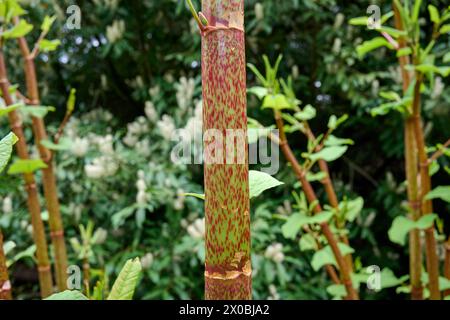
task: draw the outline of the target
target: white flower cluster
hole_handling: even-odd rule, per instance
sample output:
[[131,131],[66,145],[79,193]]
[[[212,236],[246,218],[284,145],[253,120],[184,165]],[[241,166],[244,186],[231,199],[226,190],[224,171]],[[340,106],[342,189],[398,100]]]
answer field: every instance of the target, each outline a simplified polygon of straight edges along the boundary
[[195,86],[195,80],[192,78],[181,77],[178,83],[175,84],[176,91],[176,97],[179,108],[183,111],[187,110],[187,108],[191,105],[194,94]]
[[341,13],[338,13],[336,16],[334,24],[334,29],[339,29],[345,21],[345,15]]
[[130,147],[135,147],[138,142],[141,135],[149,132],[149,128],[147,119],[142,116],[137,118],[134,122],[129,123],[127,126],[127,135],[124,137],[123,142]]
[[339,38],[335,38],[333,45],[332,50],[333,53],[338,54],[341,50],[342,44],[342,40]]
[[151,101],[146,101],[145,104],[145,113],[148,119],[152,122],[156,122],[158,118],[158,114],[155,107],[154,103]]
[[119,168],[119,167],[114,158],[114,154],[113,139],[112,135],[108,135],[103,137],[101,136],[92,135],[90,139],[93,143],[97,145],[102,155],[92,161],[92,163],[85,165],[85,173],[89,178],[98,179],[111,176],[115,174]]
[[103,228],[98,228],[94,233],[93,237],[92,237],[94,245],[95,244],[99,245],[103,244],[106,240],[108,235],[108,231]]
[[185,127],[180,131],[182,139],[186,143],[191,143],[191,139],[194,139],[194,141],[202,141],[201,137],[202,137],[203,116],[202,113],[203,109],[202,104],[203,106],[202,100],[196,102],[196,105],[193,117],[189,118]]
[[265,252],[265,257],[268,259],[272,260],[277,263],[279,263],[283,262],[285,257],[283,252],[283,245],[279,243],[275,243],[269,246],[268,246]]
[[276,286],[272,284],[270,285],[269,286],[269,290],[270,296],[266,299],[269,300],[280,300],[280,296],[279,295],[276,287],[274,287]]
[[442,93],[445,87],[445,85],[443,82],[441,77],[436,77],[434,86],[433,90],[432,95],[431,95],[433,99],[435,99],[439,97]]
[[71,153],[77,157],[81,158],[85,156],[87,153],[89,149],[89,140],[85,138],[75,137],[75,139],[73,141],[70,149]]
[[145,180],[145,175],[144,171],[140,170],[138,173],[138,179],[136,183],[136,185],[138,192],[136,198],[136,203],[140,206],[144,206],[146,205],[148,200],[148,196],[146,192],[147,186]]
[[170,141],[176,129],[176,127],[173,118],[168,115],[163,115],[161,120],[157,121],[157,126],[159,130],[162,137],[166,140]]
[[141,265],[144,270],[149,269],[152,265],[154,261],[154,255],[150,252],[146,254],[140,259],[141,261]]
[[7,196],[3,199],[2,204],[2,210],[4,214],[7,214],[12,213],[13,209],[13,207],[12,198],[9,196]]
[[254,8],[255,12],[255,16],[258,21],[260,21],[264,19],[264,5],[259,2],[257,3],[256,3]]
[[160,94],[160,87],[157,85],[149,89],[149,93],[150,97],[155,98]]
[[110,43],[114,43],[121,39],[122,38],[125,31],[125,22],[122,20],[115,20],[112,25],[108,26],[106,32],[106,36],[107,38]]
[[191,224],[187,226],[187,231],[190,236],[195,239],[204,239],[205,235],[205,219],[198,218]]
[[174,208],[177,210],[181,210],[184,208],[185,194],[184,190],[180,189],[178,189],[177,193],[177,197],[174,202]]

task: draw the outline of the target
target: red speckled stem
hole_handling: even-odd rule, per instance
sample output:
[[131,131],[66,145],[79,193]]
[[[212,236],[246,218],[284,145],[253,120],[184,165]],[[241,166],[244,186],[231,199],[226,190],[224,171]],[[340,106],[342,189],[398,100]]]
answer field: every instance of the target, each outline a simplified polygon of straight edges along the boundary
[[[244,0],[203,0],[202,11],[209,23],[207,32],[202,32],[202,64],[203,98],[204,107],[203,114],[205,137],[212,128],[223,136],[223,141],[205,138],[205,207],[206,224],[205,299],[213,300],[251,299],[252,293],[251,285],[249,192],[248,169],[246,90],[245,35],[243,31]],[[235,146],[224,145],[231,129],[238,130],[245,137],[240,142],[238,138]],[[245,153],[245,161],[226,165],[226,156],[238,152],[238,148]],[[222,164],[216,162],[211,164],[213,158],[223,160]],[[216,146],[213,152],[207,152],[214,145]]]

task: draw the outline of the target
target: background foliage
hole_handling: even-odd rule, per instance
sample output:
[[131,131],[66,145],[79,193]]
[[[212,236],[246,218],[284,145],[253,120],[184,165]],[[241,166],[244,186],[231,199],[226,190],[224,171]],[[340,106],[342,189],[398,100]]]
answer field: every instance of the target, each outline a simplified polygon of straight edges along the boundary
[[[177,128],[192,130],[193,119],[199,119],[200,79],[200,37],[183,0],[100,0],[86,1],[22,0],[37,25],[46,14],[56,13],[58,20],[50,36],[61,39],[62,45],[56,52],[41,56],[38,66],[43,103],[58,108],[46,118],[55,132],[65,112],[64,105],[71,88],[77,88],[77,110],[68,127],[66,136],[72,141],[71,149],[58,154],[58,172],[67,238],[71,240],[70,263],[80,265],[87,254],[95,278],[115,275],[127,259],[137,256],[142,257],[144,270],[135,296],[140,299],[203,298],[203,203],[196,199],[183,197],[184,192],[202,192],[202,166],[174,165],[170,160],[170,133]],[[350,238],[358,258],[365,266],[373,264],[392,269],[397,276],[408,274],[408,259],[404,248],[390,242],[387,233],[393,219],[403,213],[401,205],[405,198],[403,159],[403,122],[400,115],[373,118],[368,111],[382,102],[377,94],[385,88],[401,90],[396,58],[381,49],[358,60],[355,46],[374,35],[366,30],[348,25],[349,18],[365,15],[369,4],[379,4],[384,12],[390,10],[390,1],[282,0],[247,0],[246,4],[247,60],[261,68],[261,54],[267,54],[272,61],[281,53],[284,57],[279,76],[292,75],[297,96],[306,104],[313,104],[319,112],[312,126],[322,132],[331,114],[349,114],[350,118],[339,130],[339,134],[356,141],[344,157],[330,166],[339,196],[362,196],[365,201],[364,208],[350,230]],[[324,290],[330,283],[324,271],[315,272],[310,265],[311,254],[300,252],[298,242],[284,239],[281,233],[282,222],[274,218],[274,214],[289,215],[294,209],[291,191],[296,179],[283,163],[277,178],[287,184],[252,201],[254,297],[264,299],[323,299],[332,297]],[[11,260],[22,258],[12,266],[15,295],[24,298],[37,297],[37,287],[29,282],[37,279],[31,268],[31,240],[21,183],[13,176],[2,176],[0,180],[3,209],[0,222],[11,249],[8,256]],[[441,81],[426,94],[425,117],[427,138],[434,142],[443,142],[450,136],[449,115],[450,92],[447,79]],[[9,59],[11,81],[22,83],[18,49],[13,43],[5,50]],[[69,30],[65,27],[67,7],[73,4],[80,6],[82,14],[81,30]],[[271,111],[260,111],[260,102],[249,95],[249,115],[268,125],[272,124]],[[379,293],[363,292],[365,298],[406,298],[391,289]],[[79,225],[87,225],[90,221],[95,225],[92,238],[81,239]],[[303,136],[290,137],[295,151],[304,146]],[[444,184],[449,178],[444,172],[432,177],[436,184]],[[447,1],[427,1],[442,7]],[[254,76],[249,73],[248,86],[255,83]],[[1,137],[6,135],[6,124],[2,124]],[[435,211],[446,212],[441,203]]]

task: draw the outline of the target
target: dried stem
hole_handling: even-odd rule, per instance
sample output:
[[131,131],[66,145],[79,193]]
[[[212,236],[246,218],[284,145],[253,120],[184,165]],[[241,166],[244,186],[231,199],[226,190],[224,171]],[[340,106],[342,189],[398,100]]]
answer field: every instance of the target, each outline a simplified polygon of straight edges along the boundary
[[[63,291],[67,289],[67,255],[65,242],[63,225],[60,210],[54,165],[52,157],[52,152],[40,143],[48,138],[43,118],[32,117],[32,125],[37,147],[42,160],[47,164],[47,168],[43,169],[43,178],[44,194],[49,214],[49,221],[51,232],[51,237],[55,255],[55,262],[56,280],[59,291]],[[38,84],[33,54],[31,54],[27,43],[23,36],[18,39],[20,49],[24,60],[24,65],[27,93],[31,105],[39,105],[40,103]],[[17,24],[19,20],[15,19]]]
[[[39,201],[39,197],[34,176],[35,175],[31,173],[24,174],[25,186],[27,194],[27,203],[31,218],[31,222],[33,229],[33,236],[36,247],[36,252],[38,267],[41,295],[43,298],[52,294],[53,288],[51,270],[48,254],[47,242],[45,234],[45,230],[41,215],[41,211]],[[17,111],[13,111],[8,114],[11,129],[19,139],[16,145],[18,156],[23,160],[27,160],[30,158],[22,125],[22,121]],[[0,85],[4,100],[7,106],[11,105],[14,103],[9,91],[9,84],[3,51],[0,48]]]
[[[412,219],[416,220],[420,218],[420,204],[418,201],[418,187],[417,180],[418,172],[417,149],[414,132],[414,120],[409,114],[405,120],[404,132],[405,148],[405,165],[407,184],[407,195]],[[423,300],[423,288],[421,280],[422,266],[422,249],[420,239],[420,231],[416,229],[410,231],[409,238],[410,264],[411,300]],[[410,60],[408,56],[403,56],[399,58],[401,70],[403,88],[403,92],[406,93],[411,83],[411,76],[405,67],[410,64]],[[394,10],[395,25],[398,30],[403,30],[403,23],[395,3],[393,6]],[[405,39],[399,39],[399,49],[406,47]]]
[[[317,202],[317,197],[310,183],[306,178],[306,175],[302,167],[298,162],[289,145],[284,130],[284,123],[279,111],[275,111],[275,118],[280,137],[280,146],[284,155],[292,167],[294,172],[299,180],[301,184],[309,203]],[[340,270],[342,281],[346,288],[349,299],[354,300],[359,299],[358,294],[352,284],[350,269],[339,248],[337,240],[332,232],[328,223],[322,223],[320,226],[325,237],[333,253]],[[322,209],[319,203],[314,207],[314,212],[317,214],[322,212]]]

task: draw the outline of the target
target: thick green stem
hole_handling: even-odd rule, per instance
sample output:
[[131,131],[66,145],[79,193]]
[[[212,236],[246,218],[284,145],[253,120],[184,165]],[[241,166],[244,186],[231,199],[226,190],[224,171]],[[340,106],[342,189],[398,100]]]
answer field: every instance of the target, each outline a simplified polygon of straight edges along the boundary
[[[49,214],[49,220],[51,235],[55,258],[55,262],[56,280],[59,291],[63,291],[67,289],[67,255],[64,234],[64,230],[60,210],[54,165],[52,152],[40,143],[48,138],[43,118],[32,117],[32,126],[36,142],[40,156],[47,165],[47,168],[43,169],[43,178],[44,194]],[[24,61],[24,67],[28,97],[32,105],[40,105],[39,91],[36,72],[33,55],[31,54],[25,38],[22,37],[18,39],[20,49],[22,53]]]
[[204,170],[205,188],[206,244],[205,279],[205,298],[210,300],[237,299],[252,299],[250,249],[250,227],[247,130],[245,40],[244,31],[230,28],[239,22],[243,25],[244,0],[203,0],[202,11],[209,23],[207,32],[202,32],[203,121],[205,138],[205,163]]

